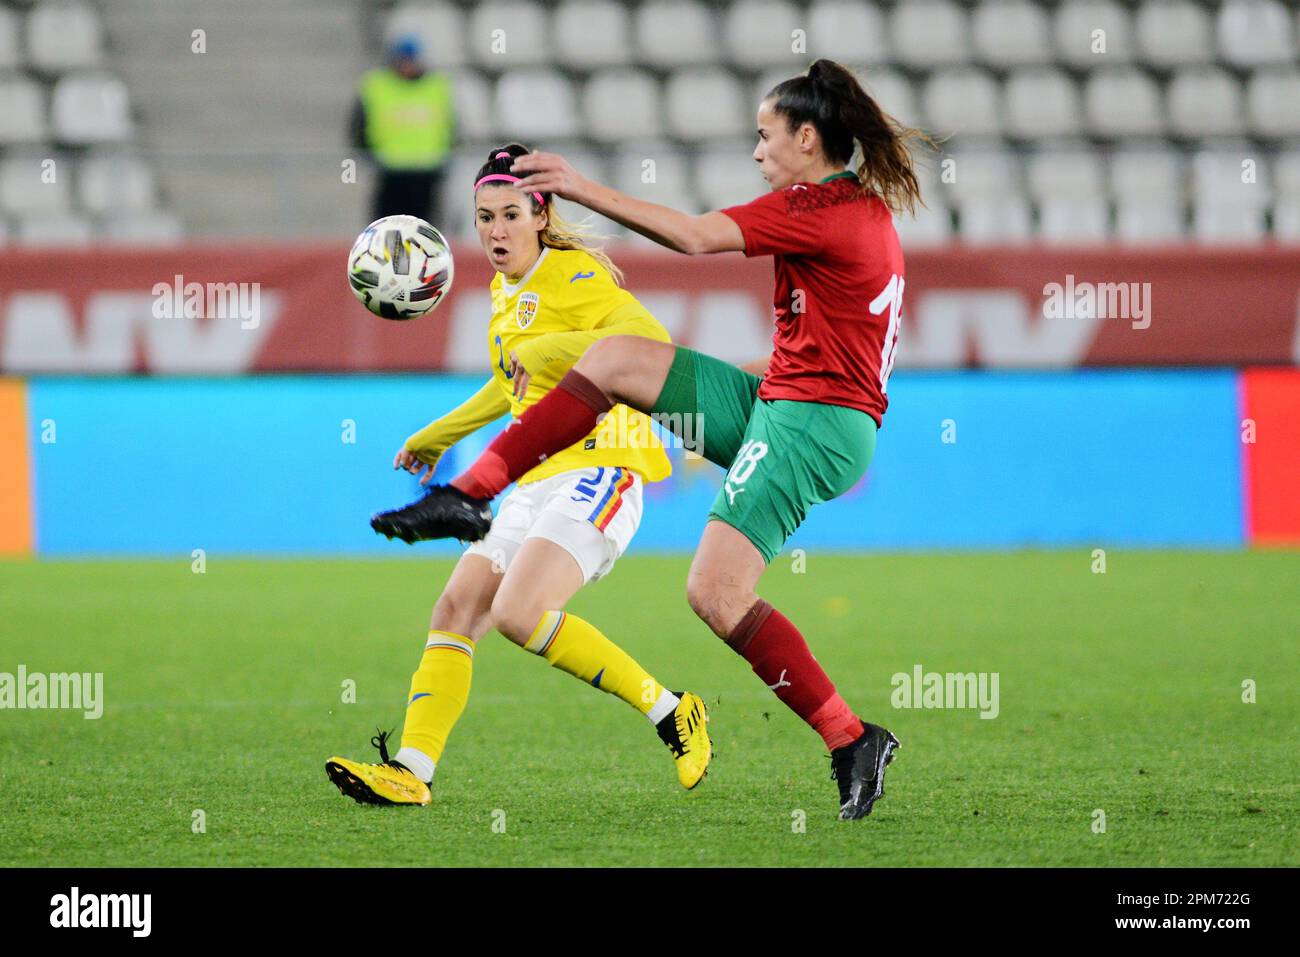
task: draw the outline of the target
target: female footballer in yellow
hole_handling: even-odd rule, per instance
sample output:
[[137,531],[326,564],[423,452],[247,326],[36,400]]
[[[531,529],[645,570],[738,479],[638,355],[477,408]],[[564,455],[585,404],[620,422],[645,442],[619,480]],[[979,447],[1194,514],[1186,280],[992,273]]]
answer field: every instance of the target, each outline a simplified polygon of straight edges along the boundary
[[[705,775],[711,755],[704,703],[696,694],[670,692],[592,624],[563,609],[580,587],[607,574],[632,539],[642,515],[642,483],[661,481],[671,473],[668,459],[643,413],[617,407],[587,437],[537,463],[504,500],[485,537],[467,547],[435,605],[423,654],[411,682],[400,750],[390,758],[383,732],[371,742],[380,749],[380,763],[362,763],[335,756],[326,763],[327,774],[343,793],[365,804],[430,804],[430,784],[449,735],[468,699],[476,641],[492,629],[582,681],[620,698],[647,717],[673,753],[680,784],[692,789]],[[509,165],[528,148],[512,143],[494,150],[475,178],[476,227],[481,244],[497,274],[491,283],[492,315],[486,337],[493,376],[472,398],[407,439],[392,463],[430,481],[438,458],[454,443],[509,411],[516,418],[547,393],[594,340],[613,335],[638,335],[669,343],[669,334],[620,283],[620,272],[600,249],[586,247],[582,234],[558,217],[550,194],[519,191]],[[375,531],[413,543],[408,526],[421,502],[373,517]]]

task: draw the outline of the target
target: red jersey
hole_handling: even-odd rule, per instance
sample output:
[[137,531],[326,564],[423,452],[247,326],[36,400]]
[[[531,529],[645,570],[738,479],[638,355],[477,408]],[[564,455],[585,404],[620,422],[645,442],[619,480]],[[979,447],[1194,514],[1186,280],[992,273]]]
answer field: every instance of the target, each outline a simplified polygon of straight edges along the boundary
[[845,406],[865,411],[880,425],[888,401],[885,391],[897,343],[904,279],[903,255],[889,209],[879,197],[862,195],[856,175],[847,171],[815,184],[802,182],[762,196],[746,204],[720,210],[738,224],[744,239],[746,257],[774,255],[775,279],[773,302],[775,316],[774,351],[757,395],[764,399],[790,399]]

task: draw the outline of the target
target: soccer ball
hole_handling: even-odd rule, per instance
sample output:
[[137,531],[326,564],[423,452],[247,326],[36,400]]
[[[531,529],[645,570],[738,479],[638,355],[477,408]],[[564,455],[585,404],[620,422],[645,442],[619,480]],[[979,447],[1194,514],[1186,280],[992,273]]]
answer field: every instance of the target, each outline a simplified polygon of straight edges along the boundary
[[374,314],[389,320],[409,320],[430,313],[453,287],[453,257],[449,246],[440,232],[422,219],[408,215],[393,215],[375,221],[364,230],[353,245],[348,261],[348,281],[357,299]]

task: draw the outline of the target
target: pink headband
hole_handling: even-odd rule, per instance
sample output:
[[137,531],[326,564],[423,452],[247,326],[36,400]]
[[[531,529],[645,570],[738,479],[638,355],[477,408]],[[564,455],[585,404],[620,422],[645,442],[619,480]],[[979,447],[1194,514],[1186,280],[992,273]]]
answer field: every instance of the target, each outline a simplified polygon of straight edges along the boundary
[[[506,173],[496,173],[487,175],[481,178],[475,183],[474,188],[475,192],[483,183],[493,181],[502,181],[516,183],[520,182],[522,178]],[[544,206],[544,200],[539,192],[534,191],[531,194],[536,200],[539,206]],[[494,157],[493,159],[512,156],[508,151],[500,151]]]

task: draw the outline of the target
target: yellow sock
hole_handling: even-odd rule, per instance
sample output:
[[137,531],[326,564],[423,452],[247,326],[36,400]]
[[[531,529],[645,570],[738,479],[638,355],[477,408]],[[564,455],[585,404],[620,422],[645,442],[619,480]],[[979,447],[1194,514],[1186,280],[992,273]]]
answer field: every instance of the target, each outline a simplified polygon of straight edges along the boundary
[[591,624],[575,615],[561,611],[548,611],[542,617],[525,647],[549,661],[551,665],[623,700],[643,714],[648,714],[664,692],[664,688],[629,655]]
[[[464,636],[440,630],[429,630],[427,643],[418,668],[412,677],[401,743],[403,751],[409,748],[419,752],[434,764],[439,760],[450,732],[464,710],[470,691],[475,642]],[[425,768],[429,777],[433,774],[431,768]],[[396,759],[403,760],[400,751]],[[411,763],[423,764],[417,760]]]

